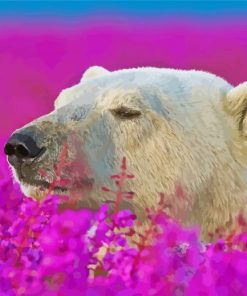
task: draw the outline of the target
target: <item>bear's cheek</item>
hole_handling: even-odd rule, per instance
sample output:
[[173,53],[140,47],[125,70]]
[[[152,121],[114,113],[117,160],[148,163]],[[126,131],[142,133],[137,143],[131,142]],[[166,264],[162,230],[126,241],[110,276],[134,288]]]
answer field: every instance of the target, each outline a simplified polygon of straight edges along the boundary
[[30,187],[26,192],[25,194],[25,190],[23,190],[25,195],[31,197],[36,200],[40,200],[40,201],[42,200],[46,198],[44,197],[46,197],[48,193],[48,189],[46,190],[41,190],[40,188],[34,187]]

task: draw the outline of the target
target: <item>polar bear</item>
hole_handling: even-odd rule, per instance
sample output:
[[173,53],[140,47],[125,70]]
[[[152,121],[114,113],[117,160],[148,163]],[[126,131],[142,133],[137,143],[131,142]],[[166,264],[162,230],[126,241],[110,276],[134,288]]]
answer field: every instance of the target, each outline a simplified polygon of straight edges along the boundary
[[[247,201],[245,176],[247,163],[247,83],[234,87],[223,79],[207,72],[192,70],[163,69],[147,67],[134,69],[127,69],[111,72],[101,67],[94,66],[87,70],[78,84],[62,91],[55,101],[55,110],[15,131],[4,147],[15,178],[20,184],[25,194],[34,198],[42,198],[52,186],[52,192],[74,196],[80,200],[80,206],[96,209],[104,202],[107,193],[103,193],[101,189],[103,185],[113,188],[113,180],[109,177],[118,172],[123,155],[127,160],[128,169],[136,178],[126,181],[125,190],[136,192],[133,200],[123,202],[123,207],[130,207],[141,219],[145,219],[145,208],[158,206],[161,191],[166,193],[171,204],[175,208],[181,204],[184,210],[182,217],[177,211],[165,209],[185,226],[200,225],[202,239],[209,240],[218,228],[232,229],[240,212],[244,215]],[[185,203],[172,195],[179,183],[189,198]],[[62,156],[64,165],[59,165]]]

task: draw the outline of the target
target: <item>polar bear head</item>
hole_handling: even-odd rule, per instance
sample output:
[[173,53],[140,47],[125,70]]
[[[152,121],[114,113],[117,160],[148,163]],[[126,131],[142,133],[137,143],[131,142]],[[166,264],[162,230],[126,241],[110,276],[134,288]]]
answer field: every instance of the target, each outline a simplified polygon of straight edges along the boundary
[[[123,156],[126,156],[129,170],[135,175],[135,179],[126,182],[126,190],[133,190],[137,195],[131,203],[137,213],[141,214],[145,207],[157,205],[160,191],[169,194],[174,192],[176,184],[180,183],[192,198],[192,203],[188,209],[190,213],[185,222],[189,224],[195,221],[200,224],[207,223],[207,219],[202,217],[202,211],[212,211],[215,200],[222,199],[227,203],[232,198],[231,194],[242,194],[244,187],[242,176],[245,158],[245,137],[247,133],[247,89],[246,84],[234,88],[224,80],[212,74],[200,71],[182,71],[170,69],[142,68],[110,72],[100,67],[92,67],[85,72],[79,84],[62,91],[55,102],[55,110],[15,131],[6,144],[5,150],[15,178],[21,185],[22,190],[35,198],[43,197],[49,188],[55,193],[77,195],[90,207],[97,207],[102,201],[101,185],[113,185],[110,176],[118,172]],[[225,222],[229,217],[229,209],[221,215]],[[221,207],[225,207],[224,201]],[[220,194],[225,198],[220,198]]]

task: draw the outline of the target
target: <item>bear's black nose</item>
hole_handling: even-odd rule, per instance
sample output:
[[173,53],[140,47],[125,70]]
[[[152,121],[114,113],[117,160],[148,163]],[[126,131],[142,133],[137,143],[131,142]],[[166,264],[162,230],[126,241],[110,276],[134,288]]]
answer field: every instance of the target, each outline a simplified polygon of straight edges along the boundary
[[20,160],[28,159],[37,157],[41,152],[43,149],[38,147],[34,139],[29,135],[27,135],[19,133],[14,133],[5,145],[4,150],[5,153],[9,158],[10,159],[14,157]]

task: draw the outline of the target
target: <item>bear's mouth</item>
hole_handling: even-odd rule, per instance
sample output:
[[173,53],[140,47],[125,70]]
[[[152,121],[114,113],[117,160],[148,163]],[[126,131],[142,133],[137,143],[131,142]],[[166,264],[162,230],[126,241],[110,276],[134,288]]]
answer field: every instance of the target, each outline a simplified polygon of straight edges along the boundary
[[20,182],[22,190],[24,194],[34,198],[36,197],[31,195],[31,192],[35,192],[35,195],[45,196],[49,193],[53,194],[64,195],[70,196],[70,194],[76,192],[80,192],[91,191],[94,184],[94,178],[85,176],[83,177],[74,179],[72,175],[70,178],[62,178],[57,176],[53,179],[47,180],[46,178],[39,175],[35,177],[28,174],[23,172],[23,167],[20,165],[18,168],[12,169],[14,177],[16,181]]
[[66,192],[70,189],[69,188],[60,186],[52,186],[52,184],[44,180],[40,180],[32,179],[33,180],[28,180],[28,183],[25,179],[24,183],[28,184],[26,185],[37,187],[42,191],[45,189],[48,190],[52,188],[53,191],[59,191]]
[[64,187],[66,186],[61,186],[54,184],[48,182],[44,180],[31,179],[27,180],[21,180],[22,182],[23,183],[29,186],[35,187],[41,191],[45,191],[50,190],[56,193],[67,193],[72,189],[78,189],[78,190],[86,188],[93,185],[94,181],[94,179],[90,178],[86,179],[84,179],[80,180],[79,184],[74,184],[74,186]]
[[23,174],[22,168],[20,165],[17,170],[16,168],[15,170],[16,174],[15,174],[20,183],[24,185],[24,186],[35,187],[41,191],[49,191],[49,189],[52,189],[52,191],[56,191],[65,192],[69,190],[69,188],[64,186],[60,186],[57,184],[53,184],[49,182],[42,178],[39,179],[33,178],[29,176]]

